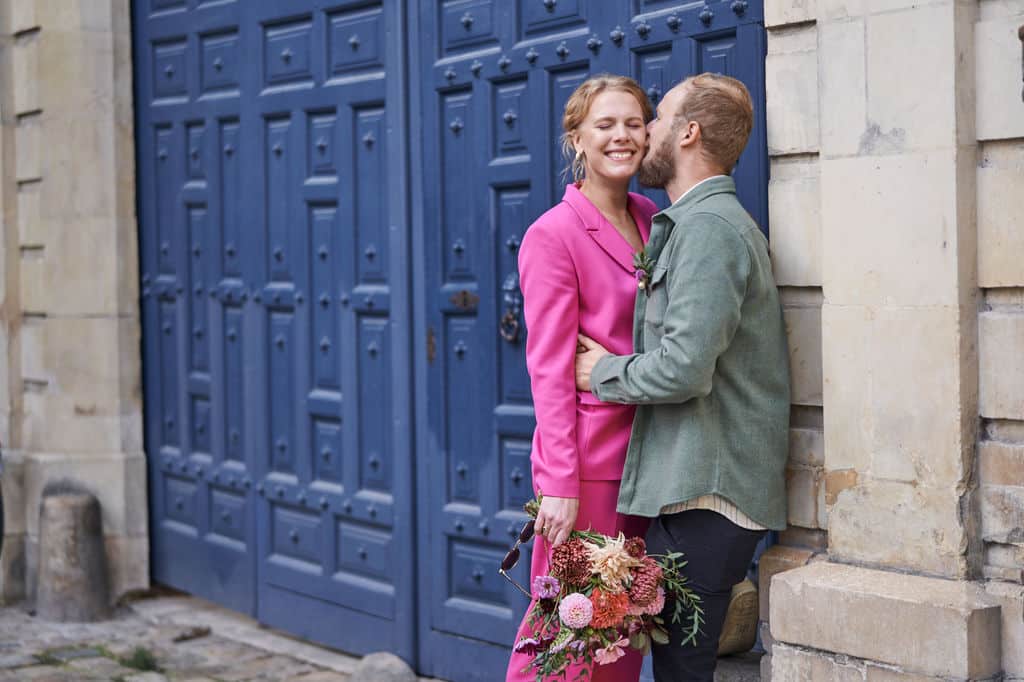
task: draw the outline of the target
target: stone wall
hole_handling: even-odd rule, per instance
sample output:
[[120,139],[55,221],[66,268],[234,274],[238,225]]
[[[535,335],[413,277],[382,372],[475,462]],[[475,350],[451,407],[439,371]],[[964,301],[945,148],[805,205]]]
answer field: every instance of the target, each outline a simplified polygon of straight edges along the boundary
[[33,595],[37,553],[39,501],[43,489],[51,480],[71,480],[95,494],[101,501],[113,596],[149,584],[145,461],[142,448],[140,323],[138,311],[130,15],[128,0],[8,0],[0,4],[0,213],[2,217],[0,335],[0,433],[5,447],[4,495],[7,513],[6,539],[0,571],[0,596],[7,601]]
[[[1024,679],[1024,586],[1024,189],[1024,110],[1018,25],[1024,24],[1024,0],[778,0],[766,3],[768,129],[772,168],[770,200],[773,257],[789,324],[795,386],[790,475],[790,529],[762,561],[762,617],[771,621],[761,632],[776,654],[762,664],[782,680],[980,679],[1003,672],[1007,679]],[[921,627],[931,619],[945,625],[934,632]]]

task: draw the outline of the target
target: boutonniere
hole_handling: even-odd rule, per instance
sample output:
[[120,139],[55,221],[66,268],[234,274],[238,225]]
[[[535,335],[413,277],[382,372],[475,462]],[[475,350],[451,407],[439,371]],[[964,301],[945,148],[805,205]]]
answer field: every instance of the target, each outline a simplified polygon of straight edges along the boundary
[[645,248],[633,254],[633,263],[635,268],[634,275],[637,282],[638,289],[647,293],[650,281],[651,274],[654,266],[654,261],[647,255]]

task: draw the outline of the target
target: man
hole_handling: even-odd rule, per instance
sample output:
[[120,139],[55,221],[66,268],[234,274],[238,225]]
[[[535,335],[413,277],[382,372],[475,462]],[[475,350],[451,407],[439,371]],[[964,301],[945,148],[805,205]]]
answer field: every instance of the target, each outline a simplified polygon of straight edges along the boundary
[[702,74],[686,80],[665,94],[649,127],[650,147],[639,173],[642,184],[665,188],[673,204],[654,217],[635,309],[633,355],[615,356],[583,335],[576,363],[577,386],[606,402],[638,404],[618,500],[618,512],[656,518],[647,535],[648,553],[683,552],[688,563],[684,570],[702,601],[706,619],[696,646],[682,645],[682,625],[670,627],[671,643],[652,649],[656,682],[713,680],[716,652],[732,586],[743,579],[756,546],[767,530],[786,528],[784,468],[787,457],[790,394],[787,343],[766,240],[737,199],[730,173],[746,143],[753,124],[753,107],[747,90],[739,81],[722,75]]

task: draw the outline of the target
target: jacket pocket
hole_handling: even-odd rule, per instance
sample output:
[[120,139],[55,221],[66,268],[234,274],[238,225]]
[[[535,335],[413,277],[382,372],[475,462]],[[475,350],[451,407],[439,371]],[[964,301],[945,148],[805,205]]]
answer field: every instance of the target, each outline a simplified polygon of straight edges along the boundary
[[646,294],[646,303],[644,317],[645,331],[654,332],[659,340],[664,326],[664,317],[667,304],[666,281],[667,267],[659,266],[653,270]]

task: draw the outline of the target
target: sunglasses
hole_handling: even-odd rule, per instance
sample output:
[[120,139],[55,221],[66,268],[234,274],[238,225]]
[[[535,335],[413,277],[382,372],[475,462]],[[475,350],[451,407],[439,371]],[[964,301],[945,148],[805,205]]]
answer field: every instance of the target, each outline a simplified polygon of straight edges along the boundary
[[510,576],[507,572],[516,566],[521,556],[520,546],[524,543],[528,542],[534,537],[534,521],[531,520],[526,522],[514,544],[502,560],[500,568],[498,572],[528,598],[532,598],[531,593],[524,588],[515,580]]

